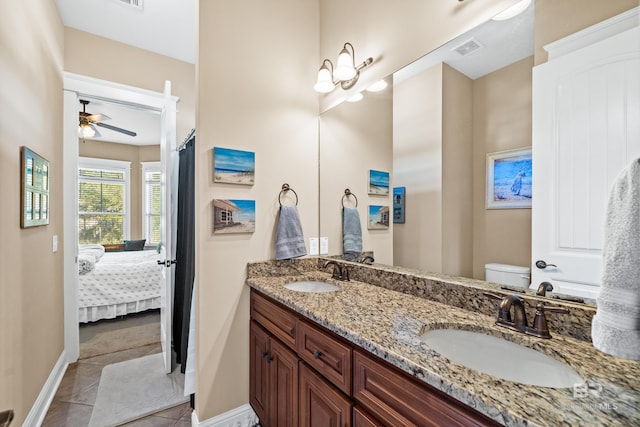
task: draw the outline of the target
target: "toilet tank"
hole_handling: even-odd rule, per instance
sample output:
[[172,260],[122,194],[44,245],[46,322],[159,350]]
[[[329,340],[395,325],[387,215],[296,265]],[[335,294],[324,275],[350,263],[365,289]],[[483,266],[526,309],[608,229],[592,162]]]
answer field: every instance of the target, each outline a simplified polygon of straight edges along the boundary
[[530,283],[530,268],[528,267],[494,263],[485,264],[485,280],[491,282],[525,288],[528,288]]

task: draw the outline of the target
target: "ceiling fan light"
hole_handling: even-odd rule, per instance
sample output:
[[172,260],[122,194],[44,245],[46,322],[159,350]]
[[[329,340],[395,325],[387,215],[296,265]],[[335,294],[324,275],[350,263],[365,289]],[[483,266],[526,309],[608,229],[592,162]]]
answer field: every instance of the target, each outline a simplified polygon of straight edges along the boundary
[[96,133],[95,130],[86,123],[81,123],[79,127],[79,133],[82,138],[87,138],[94,137]]
[[352,55],[347,49],[345,43],[345,46],[340,53],[338,58],[336,67],[334,71],[333,76],[338,80],[343,81],[352,79],[356,75],[357,71],[355,68],[354,60]]

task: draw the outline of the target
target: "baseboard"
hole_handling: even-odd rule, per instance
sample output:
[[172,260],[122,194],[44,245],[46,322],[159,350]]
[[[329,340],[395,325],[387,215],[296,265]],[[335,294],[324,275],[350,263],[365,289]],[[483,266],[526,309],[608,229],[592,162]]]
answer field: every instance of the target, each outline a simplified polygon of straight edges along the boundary
[[41,425],[46,415],[52,401],[62,380],[68,366],[67,357],[64,349],[58,360],[54,366],[49,376],[27,416],[22,427],[37,427]]
[[199,423],[196,411],[192,411],[192,427],[252,427],[257,425],[259,421],[257,416],[249,404],[246,404]]

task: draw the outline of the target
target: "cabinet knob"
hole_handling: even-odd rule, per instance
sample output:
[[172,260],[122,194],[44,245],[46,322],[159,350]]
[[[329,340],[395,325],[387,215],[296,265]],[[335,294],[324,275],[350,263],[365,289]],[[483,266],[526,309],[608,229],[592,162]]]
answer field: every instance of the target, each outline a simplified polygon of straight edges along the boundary
[[316,359],[320,359],[321,355],[322,357],[322,352],[318,351],[320,350],[315,350],[313,353],[313,357]]

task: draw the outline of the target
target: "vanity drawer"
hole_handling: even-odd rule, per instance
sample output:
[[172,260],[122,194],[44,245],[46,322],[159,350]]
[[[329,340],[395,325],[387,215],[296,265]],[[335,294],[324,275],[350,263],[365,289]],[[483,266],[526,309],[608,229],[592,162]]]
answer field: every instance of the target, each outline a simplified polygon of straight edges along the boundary
[[302,321],[298,321],[297,330],[297,351],[299,356],[328,380],[349,396],[351,392],[352,376],[352,349],[337,339],[333,338],[329,333],[314,327],[307,323]]
[[294,350],[296,349],[296,326],[297,318],[294,314],[270,301],[253,290],[251,293],[251,318],[260,324],[289,347]]
[[386,426],[495,426],[499,425],[482,414],[461,405],[437,390],[425,384],[420,384],[402,373],[362,353],[354,351],[354,383],[353,398]]

